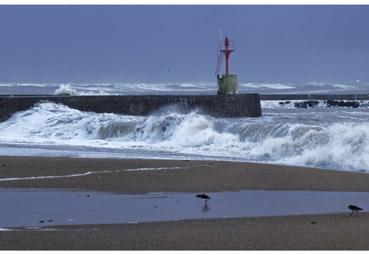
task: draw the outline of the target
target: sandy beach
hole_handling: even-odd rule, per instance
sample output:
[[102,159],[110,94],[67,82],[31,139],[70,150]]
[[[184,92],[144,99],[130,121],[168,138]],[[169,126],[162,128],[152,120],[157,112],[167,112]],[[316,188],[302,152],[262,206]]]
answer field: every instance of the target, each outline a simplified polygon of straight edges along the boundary
[[186,221],[112,225],[94,225],[53,227],[48,230],[26,230],[7,232],[0,232],[0,241],[1,249],[10,250],[80,250],[187,250],[368,250],[368,244],[369,228],[369,214],[363,214],[358,217],[349,217],[343,213],[335,215],[316,215],[277,217],[224,219],[214,220],[190,220]]
[[[233,191],[244,189],[279,190],[340,191],[369,191],[369,174],[264,164],[212,161],[91,159],[24,157],[0,157],[0,187],[12,187],[74,189],[131,193],[141,193],[167,191],[174,192],[200,192]],[[283,249],[369,249],[369,214],[363,213],[358,216],[350,217],[345,214],[289,216],[201,220],[192,220],[130,224],[62,226],[51,227],[52,231],[45,229],[6,231],[0,231],[0,248],[6,250],[20,249],[24,250],[33,249],[91,249],[95,250],[116,249],[154,250],[159,249],[209,249],[213,250],[226,249],[258,250]],[[39,179],[31,179],[44,176],[51,178]]]
[[[324,170],[300,167],[253,163],[247,163],[216,161],[162,160],[146,160],[136,159],[132,160],[120,159],[99,159],[32,157],[0,157],[0,183],[0,187],[58,188],[69,188],[102,191],[110,191],[138,193],[167,191],[174,192],[199,192],[236,191],[242,189],[281,190],[349,191],[369,191],[369,175],[365,173],[359,173],[329,170]],[[64,176],[87,173],[95,172],[81,177],[29,180],[1,181],[2,178],[21,177],[50,176]]]

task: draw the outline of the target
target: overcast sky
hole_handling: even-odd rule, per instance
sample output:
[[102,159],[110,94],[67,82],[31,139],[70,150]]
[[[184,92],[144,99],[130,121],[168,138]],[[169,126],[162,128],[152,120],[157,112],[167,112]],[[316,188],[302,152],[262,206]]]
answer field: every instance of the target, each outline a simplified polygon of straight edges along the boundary
[[358,80],[369,83],[369,6],[0,6],[0,81],[37,82],[154,82],[187,81],[211,81],[215,79],[214,74],[216,64],[219,29],[236,41],[237,51],[231,55],[230,71],[238,74],[242,82],[301,82],[316,81],[351,82]]

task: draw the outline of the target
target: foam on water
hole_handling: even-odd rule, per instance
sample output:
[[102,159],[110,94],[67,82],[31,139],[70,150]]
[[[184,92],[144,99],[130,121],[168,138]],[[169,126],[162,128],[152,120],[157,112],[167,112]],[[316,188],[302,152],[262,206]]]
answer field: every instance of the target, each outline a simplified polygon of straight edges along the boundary
[[118,155],[126,154],[152,158],[175,158],[180,155],[190,158],[217,159],[265,162],[357,171],[367,171],[369,167],[369,112],[367,108],[353,109],[318,108],[314,109],[265,109],[262,118],[216,118],[208,116],[198,111],[183,113],[168,109],[149,116],[132,116],[113,114],[100,114],[89,112],[83,112],[58,104],[44,102],[28,110],[14,114],[10,119],[0,124],[0,145],[5,146],[13,145],[29,147],[40,146],[47,146],[47,150],[67,147],[69,150],[76,151],[76,155],[81,155],[81,147],[85,151],[101,152],[101,154]]
[[126,171],[130,172],[141,171],[151,171],[170,170],[185,169],[185,167],[159,167],[157,168],[134,168],[118,170],[93,171],[84,172],[80,173],[64,175],[42,176],[38,176],[16,177],[10,177],[0,178],[0,182],[22,181],[33,180],[55,179],[66,178],[73,178],[92,175],[99,174],[106,174],[117,173]]
[[264,88],[278,90],[293,89],[297,87],[291,84],[273,83],[242,83],[241,82],[240,87],[251,88]]

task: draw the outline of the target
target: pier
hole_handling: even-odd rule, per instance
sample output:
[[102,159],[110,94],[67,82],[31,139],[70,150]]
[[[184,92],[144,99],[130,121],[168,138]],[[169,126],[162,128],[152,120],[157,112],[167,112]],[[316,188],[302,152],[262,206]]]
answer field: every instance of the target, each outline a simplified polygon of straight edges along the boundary
[[166,107],[175,107],[181,111],[188,112],[195,110],[199,110],[206,114],[217,117],[259,117],[262,115],[261,110],[259,94],[238,94],[236,95],[154,95],[120,96],[53,96],[49,95],[29,96],[14,96],[8,95],[0,96],[0,122],[4,121],[16,112],[26,110],[41,102],[50,102],[59,103],[78,110],[83,111],[101,113],[110,113],[130,115],[141,115],[146,116]]

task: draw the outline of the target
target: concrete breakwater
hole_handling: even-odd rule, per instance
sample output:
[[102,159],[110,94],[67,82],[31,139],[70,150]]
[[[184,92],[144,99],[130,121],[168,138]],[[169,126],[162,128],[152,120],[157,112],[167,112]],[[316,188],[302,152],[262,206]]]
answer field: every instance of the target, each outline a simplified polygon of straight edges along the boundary
[[198,109],[213,116],[220,117],[259,117],[262,115],[260,103],[260,99],[258,94],[240,94],[236,95],[169,95],[162,96],[158,95],[128,96],[9,96],[0,96],[0,122],[4,121],[17,111],[23,111],[28,109],[38,103],[45,101],[59,103],[77,110],[100,113],[111,113],[131,115],[147,115],[165,107],[175,106],[182,111],[188,111]]

